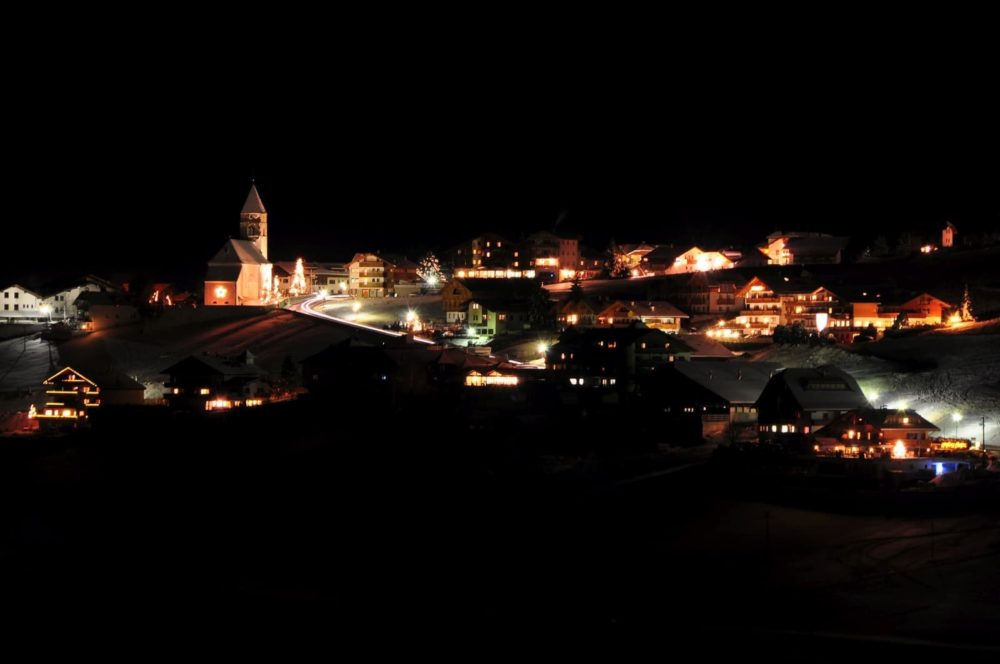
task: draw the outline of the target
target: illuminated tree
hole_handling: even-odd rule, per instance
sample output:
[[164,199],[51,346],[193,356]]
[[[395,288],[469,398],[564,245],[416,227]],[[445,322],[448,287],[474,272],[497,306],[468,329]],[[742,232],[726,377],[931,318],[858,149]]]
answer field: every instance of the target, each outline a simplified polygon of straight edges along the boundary
[[964,290],[959,314],[963,322],[972,321],[974,320],[972,309],[971,298],[969,292],[968,286],[966,283]]
[[307,292],[306,280],[305,279],[303,259],[299,257],[296,262],[293,278],[289,290],[290,294],[294,296]]
[[438,259],[433,252],[428,252],[421,260],[418,265],[417,274],[419,277],[430,285],[442,284],[445,280],[445,276]]
[[620,278],[626,278],[630,276],[630,269],[627,255],[615,242],[613,238],[609,244],[607,269],[610,277],[615,279]]

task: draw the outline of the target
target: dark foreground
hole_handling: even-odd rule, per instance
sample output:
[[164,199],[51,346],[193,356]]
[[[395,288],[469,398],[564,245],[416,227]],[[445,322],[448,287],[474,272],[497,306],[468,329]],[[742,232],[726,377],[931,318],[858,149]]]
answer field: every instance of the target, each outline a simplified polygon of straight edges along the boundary
[[[277,420],[173,423],[139,435],[133,430],[7,445],[1,454],[0,599],[6,612],[44,616],[48,625],[64,619],[155,627],[176,620],[212,625],[320,626],[331,639],[416,634],[423,643],[450,642],[460,635],[487,643],[539,636],[580,643],[580,636],[655,640],[664,651],[810,653],[814,659],[854,652],[903,654],[960,653],[964,658],[995,657],[1000,633],[1000,510],[995,503],[944,515],[843,514],[759,501],[718,482],[712,467],[698,464],[636,482],[619,481],[644,471],[604,448],[588,450],[570,470],[558,473],[530,431],[502,425],[444,437],[420,433],[434,431],[432,416],[385,420],[367,414],[323,413],[294,407]],[[660,471],[705,457],[681,455],[656,462]]]

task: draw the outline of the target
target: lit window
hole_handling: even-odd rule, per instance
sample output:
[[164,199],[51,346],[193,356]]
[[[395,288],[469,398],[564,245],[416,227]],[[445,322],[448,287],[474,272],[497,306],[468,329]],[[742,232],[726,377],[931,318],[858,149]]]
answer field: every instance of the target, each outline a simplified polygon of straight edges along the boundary
[[199,390],[199,394],[204,395],[208,395],[210,391],[208,388],[202,388]]
[[788,425],[781,425],[781,433],[788,433]]

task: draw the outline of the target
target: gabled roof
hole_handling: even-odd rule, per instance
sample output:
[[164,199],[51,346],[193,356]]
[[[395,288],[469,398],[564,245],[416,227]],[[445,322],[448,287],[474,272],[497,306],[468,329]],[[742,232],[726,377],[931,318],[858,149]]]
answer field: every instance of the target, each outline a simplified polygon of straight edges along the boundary
[[15,288],[19,289],[23,292],[31,294],[37,298],[42,299],[43,297],[42,295],[32,290],[18,284],[14,283],[7,286],[0,290],[6,290],[10,288]]
[[783,382],[803,410],[849,410],[871,407],[856,381],[851,375],[840,369],[832,366],[824,366],[817,368],[795,368],[787,369],[775,375],[771,380]]
[[97,305],[126,305],[131,303],[125,295],[118,293],[113,293],[101,291],[84,291],[79,294],[74,303],[76,306]]
[[879,429],[908,429],[928,431],[939,431],[940,428],[927,420],[914,410],[910,409],[860,408],[842,414],[833,419],[827,426],[828,432],[842,428],[855,427],[863,424],[867,424]]
[[251,264],[261,265],[270,263],[250,240],[229,239],[219,252],[208,262],[209,266],[216,265]]
[[191,355],[160,371],[161,374],[189,374],[210,373],[219,374],[227,378],[236,377],[256,377],[262,375],[263,371],[258,366],[239,363],[217,356],[204,354],[199,356]]
[[712,392],[731,404],[752,404],[757,400],[773,374],[780,369],[780,365],[775,363],[739,361],[733,360],[701,360],[677,362],[671,366],[684,376]]
[[53,384],[56,379],[64,374],[72,372],[76,376],[82,379],[88,383],[96,387],[99,387],[97,383],[87,377],[80,372],[71,367],[67,366],[44,380],[43,384],[49,385]]
[[788,240],[785,246],[790,250],[793,256],[804,256],[833,254],[844,249],[851,238],[844,236],[827,236],[825,237],[793,237]]
[[240,214],[266,213],[266,209],[265,209],[255,184],[252,185]]

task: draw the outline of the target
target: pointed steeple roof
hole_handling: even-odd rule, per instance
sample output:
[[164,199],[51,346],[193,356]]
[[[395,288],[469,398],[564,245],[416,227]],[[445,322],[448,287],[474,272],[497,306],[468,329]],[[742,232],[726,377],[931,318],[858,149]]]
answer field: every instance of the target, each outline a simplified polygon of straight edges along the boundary
[[252,186],[242,209],[241,214],[254,213],[266,213],[266,210],[262,202],[256,187],[255,182]]

